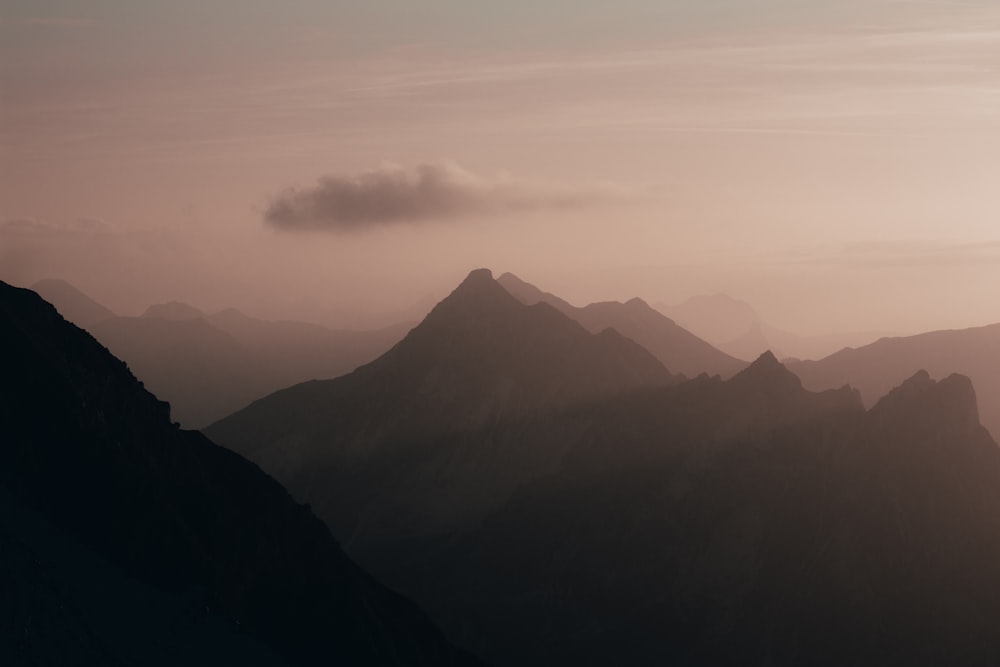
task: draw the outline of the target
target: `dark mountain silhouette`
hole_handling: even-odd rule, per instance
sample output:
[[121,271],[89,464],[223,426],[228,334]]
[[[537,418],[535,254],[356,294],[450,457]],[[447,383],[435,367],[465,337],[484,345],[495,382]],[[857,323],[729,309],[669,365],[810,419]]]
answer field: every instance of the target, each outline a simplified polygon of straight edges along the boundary
[[869,405],[891,388],[920,369],[925,369],[936,377],[955,372],[969,376],[976,387],[983,424],[994,434],[1000,434],[1000,324],[961,330],[943,330],[905,337],[884,338],[863,347],[844,349],[821,360],[791,363],[790,368],[801,377],[805,386],[816,389],[835,387],[849,384],[859,389],[865,402]]
[[610,383],[617,391],[575,393],[570,400],[550,400],[565,393],[518,390],[519,386],[549,386],[572,368],[540,363],[557,346],[535,321],[566,328],[546,304],[512,307],[484,272],[475,272],[393,351],[344,379],[296,386],[258,402],[210,429],[220,442],[246,452],[318,507],[355,556],[392,585],[415,599],[458,641],[497,664],[773,665],[996,664],[1000,649],[991,621],[1000,615],[1000,454],[979,421],[971,382],[955,374],[935,383],[925,371],[914,374],[867,412],[853,388],[813,393],[769,352],[727,381],[705,375],[680,384]]
[[[508,502],[457,536],[423,542],[403,541],[366,556],[389,581],[421,602],[447,631],[497,664],[773,665],[996,664],[1000,643],[992,626],[1000,606],[1000,451],[978,421],[971,382],[960,375],[933,382],[925,372],[913,376],[866,413],[852,390],[812,394],[772,358],[764,358],[727,383],[702,377],[678,386],[623,396],[558,419],[586,422],[555,473],[523,484]],[[509,436],[533,441],[559,429],[548,423],[535,432],[523,428]]]
[[754,358],[766,350],[770,350],[780,358],[817,359],[849,345],[860,345],[876,339],[879,334],[867,332],[851,332],[806,336],[787,331],[765,322],[750,304],[721,293],[712,295],[697,295],[678,305],[657,304],[657,309],[691,332],[737,358]]
[[55,306],[60,313],[68,320],[84,328],[101,321],[115,317],[115,313],[98,303],[66,281],[55,279],[43,279],[32,285],[31,289]]
[[695,336],[636,297],[626,303],[614,302],[593,303],[581,308],[575,307],[560,298],[545,292],[507,272],[497,280],[520,302],[530,305],[541,302],[547,303],[594,333],[611,328],[645,347],[671,371],[691,377],[704,373],[729,377],[746,366],[746,362],[728,355]]
[[676,381],[648,351],[610,328],[595,335],[547,304],[525,305],[513,298],[485,269],[474,271],[396,346],[376,360],[338,379],[300,384],[260,400],[207,429],[211,437],[260,463],[319,513],[352,550],[362,550],[399,531],[419,535],[446,532],[502,502],[520,482],[550,470],[558,461],[569,438],[557,437],[540,447],[534,442],[494,441],[490,430],[500,422],[514,429],[559,409],[646,386],[670,384]]
[[168,406],[147,392],[122,363],[83,331],[70,324],[35,293],[0,283],[0,454],[0,612],[0,661],[4,664],[177,664],[406,665],[471,664],[474,660],[452,648],[411,603],[383,588],[344,555],[324,525],[253,464],[213,444],[199,433],[180,430],[168,421]]

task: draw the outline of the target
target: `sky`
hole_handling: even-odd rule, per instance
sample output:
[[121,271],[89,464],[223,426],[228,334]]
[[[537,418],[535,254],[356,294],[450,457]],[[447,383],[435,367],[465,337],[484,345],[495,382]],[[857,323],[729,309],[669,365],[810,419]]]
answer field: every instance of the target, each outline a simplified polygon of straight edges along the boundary
[[44,277],[62,277],[121,314],[137,314],[148,304],[178,299],[209,310],[235,306],[262,317],[297,317],[360,308],[390,312],[445,295],[474,267],[510,272],[577,303],[639,296],[652,303],[678,303],[695,294],[723,292],[749,302],[771,323],[801,333],[856,331],[906,333],[1000,322],[1000,15],[993,0],[689,0],[327,1],[200,0],[0,1],[0,279],[26,286]]

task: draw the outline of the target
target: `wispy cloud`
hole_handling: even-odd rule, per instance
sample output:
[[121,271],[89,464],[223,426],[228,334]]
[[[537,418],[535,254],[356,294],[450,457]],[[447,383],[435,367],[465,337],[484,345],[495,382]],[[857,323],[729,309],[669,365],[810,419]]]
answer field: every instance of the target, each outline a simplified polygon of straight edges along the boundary
[[114,232],[114,228],[102,220],[90,218],[82,218],[66,222],[54,222],[33,218],[11,218],[7,219],[0,219],[0,237],[9,237],[44,238],[68,236],[96,236],[109,234]]
[[411,169],[392,164],[355,174],[328,175],[320,178],[314,186],[302,189],[288,189],[273,199],[264,215],[265,222],[280,231],[320,230],[334,232],[362,231],[377,226],[435,220],[448,220],[478,215],[500,215],[539,209],[570,208],[592,205],[624,196],[623,192],[604,187],[562,188],[520,182],[507,177],[488,178],[476,175],[452,162],[422,163]]

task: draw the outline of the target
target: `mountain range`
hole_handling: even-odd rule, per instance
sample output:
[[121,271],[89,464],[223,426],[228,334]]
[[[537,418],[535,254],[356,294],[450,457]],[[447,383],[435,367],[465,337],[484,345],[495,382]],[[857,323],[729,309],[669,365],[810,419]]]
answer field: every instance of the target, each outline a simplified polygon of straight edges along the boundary
[[454,641],[498,665],[996,664],[1000,649],[991,621],[1000,614],[1000,461],[996,443],[980,424],[975,391],[968,377],[948,373],[939,382],[917,369],[866,410],[858,391],[846,386],[813,393],[769,352],[728,379],[702,374],[686,382],[667,371],[660,359],[612,328],[596,334],[543,299],[529,306],[509,294],[524,286],[478,269],[387,354],[341,378],[297,385],[260,400],[206,429],[209,437],[255,461],[316,510],[355,558],[388,584],[416,600]]
[[187,304],[176,302],[152,305],[139,317],[119,317],[64,281],[48,280],[33,285],[50,297],[55,306],[70,320],[85,328],[122,360],[158,396],[171,404],[173,418],[186,427],[202,427],[276,390],[308,379],[337,377],[377,357],[400,339],[412,325],[404,323],[373,331],[334,330],[312,323],[258,320],[231,308],[209,315]]
[[977,392],[979,409],[984,425],[994,434],[1000,434],[1000,323],[988,326],[957,330],[942,330],[904,337],[887,337],[858,348],[847,348],[817,361],[792,362],[789,366],[802,379],[805,386],[815,389],[831,388],[849,384],[859,390],[866,404],[871,405],[884,393],[918,370],[924,369],[937,376],[955,372],[965,374],[974,382]]
[[87,333],[67,322],[34,292],[0,284],[0,491],[0,663],[14,665],[207,665],[230,664],[273,665],[472,665],[478,661],[447,643],[416,606],[381,585],[346,557],[323,523],[256,466],[195,432],[181,430],[169,420],[169,407],[146,390],[125,366]]
[[642,345],[672,372],[694,377],[702,373],[730,377],[744,367],[746,363],[717,349],[678,325],[637,297],[626,302],[600,302],[577,308],[557,296],[547,293],[509,273],[505,273],[498,278],[498,282],[519,301],[528,305],[545,302],[594,333],[611,328]]

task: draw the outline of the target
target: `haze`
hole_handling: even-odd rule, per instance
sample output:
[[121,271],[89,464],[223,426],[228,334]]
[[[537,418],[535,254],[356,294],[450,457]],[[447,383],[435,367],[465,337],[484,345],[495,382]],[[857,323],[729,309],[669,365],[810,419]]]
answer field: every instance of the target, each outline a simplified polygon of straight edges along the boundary
[[0,279],[24,286],[46,277],[64,278],[119,313],[138,313],[151,303],[179,299],[207,309],[235,306],[261,317],[306,316],[316,308],[404,309],[429,296],[442,297],[476,265],[515,272],[576,303],[641,296],[651,303],[677,303],[695,294],[723,292],[753,304],[767,321],[803,333],[867,330],[905,333],[999,322],[1000,236],[995,232],[1000,205],[1000,9],[987,0],[806,1],[618,2],[364,2],[73,2],[4,0],[0,5]]

